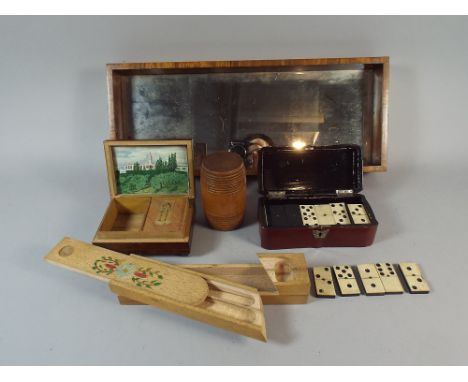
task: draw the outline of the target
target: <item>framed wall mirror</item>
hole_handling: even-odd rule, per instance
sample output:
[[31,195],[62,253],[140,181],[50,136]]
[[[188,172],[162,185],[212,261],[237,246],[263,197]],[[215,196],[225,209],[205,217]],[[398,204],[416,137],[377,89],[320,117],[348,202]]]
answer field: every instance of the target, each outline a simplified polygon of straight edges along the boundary
[[[312,59],[288,60],[188,62],[177,62],[134,64],[111,64],[107,65],[109,98],[110,138],[126,140],[167,139],[193,139],[195,146],[195,174],[205,153],[223,150],[244,150],[247,159],[250,150],[256,150],[263,145],[286,146],[356,144],[361,146],[365,172],[385,171],[387,162],[388,57],[369,57],[363,58]],[[249,175],[256,175],[256,160],[245,160]]]

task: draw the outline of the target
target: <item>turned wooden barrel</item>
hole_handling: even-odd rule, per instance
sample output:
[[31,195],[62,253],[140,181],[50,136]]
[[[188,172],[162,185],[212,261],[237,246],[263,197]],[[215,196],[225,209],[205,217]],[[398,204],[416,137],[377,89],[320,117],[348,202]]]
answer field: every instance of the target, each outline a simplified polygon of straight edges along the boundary
[[216,152],[205,157],[201,165],[200,176],[201,192],[204,211],[206,218],[211,226],[215,229],[228,231],[237,228],[243,221],[246,205],[246,172],[243,160],[238,154],[230,152]]

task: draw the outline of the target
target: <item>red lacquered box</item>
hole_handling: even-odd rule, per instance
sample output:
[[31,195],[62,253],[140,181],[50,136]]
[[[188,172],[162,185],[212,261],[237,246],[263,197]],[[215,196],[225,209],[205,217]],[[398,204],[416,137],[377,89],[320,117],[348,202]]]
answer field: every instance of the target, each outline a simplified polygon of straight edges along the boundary
[[262,248],[273,249],[331,247],[358,247],[371,245],[374,240],[378,223],[371,208],[364,195],[359,194],[362,189],[362,160],[360,147],[356,145],[335,145],[327,146],[306,147],[299,150],[289,147],[269,147],[261,150],[258,167],[259,192],[265,195],[259,199],[258,215]]

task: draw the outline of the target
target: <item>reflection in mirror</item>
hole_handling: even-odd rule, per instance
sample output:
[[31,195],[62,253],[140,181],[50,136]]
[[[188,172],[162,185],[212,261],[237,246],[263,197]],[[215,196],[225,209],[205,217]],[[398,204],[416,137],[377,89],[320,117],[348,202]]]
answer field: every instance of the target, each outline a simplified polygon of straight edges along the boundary
[[266,134],[277,145],[291,145],[293,141],[301,141],[308,145],[323,145],[343,143],[362,144],[363,100],[364,96],[363,69],[295,72],[206,73],[202,74],[141,75],[132,76],[130,80],[131,103],[130,108],[132,136],[136,139],[156,139],[193,138],[197,142],[206,142],[209,151],[226,150],[231,140],[242,140],[251,134],[260,133]]

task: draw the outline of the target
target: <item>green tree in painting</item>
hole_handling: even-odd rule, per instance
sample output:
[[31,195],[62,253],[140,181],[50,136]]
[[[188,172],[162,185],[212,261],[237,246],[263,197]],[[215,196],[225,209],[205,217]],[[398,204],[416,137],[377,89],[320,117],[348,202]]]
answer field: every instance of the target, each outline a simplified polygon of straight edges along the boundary
[[164,163],[161,157],[159,157],[155,164],[155,173],[158,174],[163,173]]
[[168,159],[168,171],[172,172],[176,171],[177,167],[177,164],[176,153],[171,153]]

